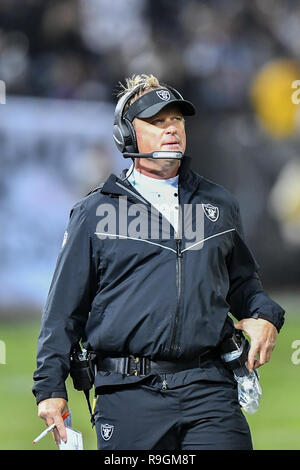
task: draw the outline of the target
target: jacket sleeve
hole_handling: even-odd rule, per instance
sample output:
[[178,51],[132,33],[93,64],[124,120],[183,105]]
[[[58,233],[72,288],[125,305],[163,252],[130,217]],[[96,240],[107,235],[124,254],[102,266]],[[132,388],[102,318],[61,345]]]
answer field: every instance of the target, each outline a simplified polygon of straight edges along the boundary
[[36,398],[37,403],[47,398],[63,398],[68,399],[65,381],[69,373],[69,356],[72,345],[82,338],[86,322],[88,317],[93,296],[93,290],[96,285],[96,265],[92,252],[91,239],[89,235],[85,209],[78,203],[72,210],[62,249],[58,258],[43,314],[37,349],[37,368],[34,373],[34,385],[32,390]]
[[245,243],[242,225],[238,203],[235,200],[234,209],[235,230],[233,233],[233,248],[227,260],[227,265],[230,283],[227,301],[230,306],[230,312],[239,320],[246,318],[261,318],[269,321],[274,324],[279,332],[284,322],[284,310],[276,302],[269,298],[268,294],[264,290],[259,275],[259,267],[251,252]]

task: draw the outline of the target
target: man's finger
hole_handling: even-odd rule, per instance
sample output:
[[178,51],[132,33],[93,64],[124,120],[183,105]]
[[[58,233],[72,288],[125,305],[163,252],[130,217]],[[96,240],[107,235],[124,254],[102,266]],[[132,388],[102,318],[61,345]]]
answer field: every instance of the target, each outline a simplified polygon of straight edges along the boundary
[[52,434],[56,444],[59,444],[61,439],[62,440],[66,442],[67,437],[66,432],[66,431],[63,419],[61,415],[60,415],[55,414],[45,419],[44,420],[47,426],[48,427],[52,425],[54,422],[55,426],[56,427],[52,430]]
[[262,365],[264,365],[259,361],[261,360],[255,359],[254,364],[254,369],[256,369],[260,367]]
[[262,365],[266,363],[267,361],[268,363],[267,354],[267,350],[264,346],[264,348],[261,348],[259,354],[259,364]]
[[239,330],[243,330],[243,321],[237,321],[234,323],[234,327]]
[[250,373],[253,371],[256,358],[259,349],[257,344],[253,343],[251,343],[251,346],[249,350],[247,364],[248,369]]
[[61,441],[59,433],[55,427],[52,432],[53,437],[56,444],[59,445]]
[[59,439],[63,440],[65,443],[67,440],[67,436],[66,429],[64,423],[64,421],[61,415],[56,415],[52,418],[54,418],[54,422],[56,426],[54,430],[54,437],[57,443],[58,440],[59,442]]

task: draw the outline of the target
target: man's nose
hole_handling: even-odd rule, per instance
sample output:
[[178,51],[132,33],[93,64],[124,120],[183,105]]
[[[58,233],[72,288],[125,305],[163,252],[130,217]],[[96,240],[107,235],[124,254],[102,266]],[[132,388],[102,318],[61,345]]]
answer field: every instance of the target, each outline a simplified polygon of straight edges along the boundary
[[172,123],[170,123],[167,127],[165,131],[168,134],[174,134],[178,131],[177,130],[176,126]]

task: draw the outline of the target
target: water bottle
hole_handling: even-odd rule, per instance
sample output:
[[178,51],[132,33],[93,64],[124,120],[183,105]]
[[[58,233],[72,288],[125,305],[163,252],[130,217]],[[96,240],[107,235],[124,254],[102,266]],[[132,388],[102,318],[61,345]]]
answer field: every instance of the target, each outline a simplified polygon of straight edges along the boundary
[[236,331],[232,337],[224,341],[221,347],[221,358],[229,369],[233,371],[234,377],[238,386],[238,398],[240,406],[248,413],[251,414],[255,413],[258,409],[260,399],[262,395],[262,390],[259,381],[259,374],[255,369],[250,373],[246,365],[249,348],[249,343],[242,333],[241,331]]

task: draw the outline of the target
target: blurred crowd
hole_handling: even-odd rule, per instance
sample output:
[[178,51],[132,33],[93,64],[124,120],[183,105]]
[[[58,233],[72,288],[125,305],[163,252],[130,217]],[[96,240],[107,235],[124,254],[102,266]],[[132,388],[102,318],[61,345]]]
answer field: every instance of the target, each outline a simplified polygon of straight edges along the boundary
[[247,106],[249,84],[261,66],[276,57],[291,57],[298,60],[300,56],[300,3],[296,0],[206,0],[157,0],[40,0],[23,0],[20,6],[19,0],[0,0],[0,62],[1,78],[6,82],[9,93],[25,95],[111,101],[117,82],[137,71],[153,72],[167,82],[171,82],[200,103],[202,108],[211,110],[238,109]]
[[[11,120],[18,135],[18,140],[7,124],[0,123],[1,164],[0,185],[1,221],[7,220],[11,199],[18,200],[9,181],[15,181],[14,189],[28,176],[28,188],[32,187],[30,181],[42,181],[36,174],[43,168],[43,174],[64,175],[61,196],[66,206],[93,187],[120,163],[110,147],[109,127],[112,119],[119,81],[135,73],[152,73],[181,91],[186,98],[194,102],[198,111],[197,118],[187,120],[188,152],[193,158],[193,169],[233,191],[240,202],[246,236],[261,266],[265,282],[272,287],[298,286],[300,270],[295,260],[300,253],[300,107],[291,102],[292,82],[300,78],[300,3],[296,0],[113,0],[22,0],[0,0],[0,80],[5,81],[7,94],[16,100]],[[83,101],[88,108],[84,125],[88,137],[74,144],[74,132],[67,130],[69,118],[62,118],[57,106],[50,111],[58,116],[58,133],[64,127],[66,131],[55,148],[52,130],[44,129],[41,140],[33,137],[47,117],[48,104],[44,105],[40,120],[30,126],[31,143],[28,147],[29,138],[22,121],[29,122],[25,100],[38,100],[64,102],[65,109],[75,101]],[[88,121],[93,105],[104,102],[108,107],[99,112],[99,128],[104,125],[105,133],[96,138],[95,118],[92,133]],[[48,193],[60,194],[57,188],[57,176],[53,176],[53,188],[46,186]],[[2,236],[2,262],[8,252]],[[14,139],[26,150],[16,151]],[[33,226],[31,218],[24,226]],[[15,250],[11,246],[11,261]],[[10,245],[14,238],[9,234]],[[54,216],[51,225],[56,226]],[[71,111],[73,119],[77,112]],[[3,279],[6,271],[2,268]]]

